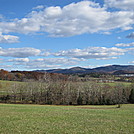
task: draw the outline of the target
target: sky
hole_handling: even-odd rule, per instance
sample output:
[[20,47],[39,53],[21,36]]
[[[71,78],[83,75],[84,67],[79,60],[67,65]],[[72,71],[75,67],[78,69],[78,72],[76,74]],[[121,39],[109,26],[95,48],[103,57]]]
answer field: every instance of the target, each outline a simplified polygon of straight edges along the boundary
[[134,8],[134,0],[0,0],[0,69],[11,70],[32,70],[66,68],[76,67],[93,68],[101,66],[114,65],[134,65]]

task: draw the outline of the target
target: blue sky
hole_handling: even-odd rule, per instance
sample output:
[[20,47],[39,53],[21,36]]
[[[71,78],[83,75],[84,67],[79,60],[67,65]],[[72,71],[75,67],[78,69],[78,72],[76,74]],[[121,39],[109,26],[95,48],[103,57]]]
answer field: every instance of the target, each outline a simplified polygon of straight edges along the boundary
[[134,65],[134,33],[133,29],[134,23],[134,0],[89,0],[21,0],[0,0],[0,68],[8,70],[30,70],[41,69],[64,68],[68,68],[78,66],[82,67],[91,68],[102,66],[117,64],[124,65]]

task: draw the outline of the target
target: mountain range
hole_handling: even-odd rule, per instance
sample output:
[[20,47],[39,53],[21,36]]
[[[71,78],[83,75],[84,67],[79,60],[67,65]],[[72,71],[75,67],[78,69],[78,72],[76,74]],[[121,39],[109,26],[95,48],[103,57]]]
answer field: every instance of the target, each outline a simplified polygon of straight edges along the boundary
[[37,72],[44,72],[55,73],[70,74],[82,74],[93,73],[97,72],[95,73],[104,73],[117,74],[121,74],[134,73],[134,65],[109,65],[111,66],[106,66],[89,69],[91,68],[89,68],[75,67],[67,69],[59,69],[43,70],[34,70]]

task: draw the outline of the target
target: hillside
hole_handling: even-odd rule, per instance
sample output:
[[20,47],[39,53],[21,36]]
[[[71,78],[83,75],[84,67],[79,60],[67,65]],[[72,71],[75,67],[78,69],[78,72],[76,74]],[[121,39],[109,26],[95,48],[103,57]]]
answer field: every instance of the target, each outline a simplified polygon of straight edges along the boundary
[[69,74],[84,73],[92,73],[94,72],[103,73],[101,72],[106,73],[113,73],[117,71],[120,71],[117,73],[120,74],[119,72],[127,72],[125,73],[129,72],[134,73],[134,65],[109,65],[111,66],[107,66],[99,67],[91,69],[89,68],[75,67],[68,69],[59,69],[43,70],[34,70],[38,72],[42,72],[57,73]]

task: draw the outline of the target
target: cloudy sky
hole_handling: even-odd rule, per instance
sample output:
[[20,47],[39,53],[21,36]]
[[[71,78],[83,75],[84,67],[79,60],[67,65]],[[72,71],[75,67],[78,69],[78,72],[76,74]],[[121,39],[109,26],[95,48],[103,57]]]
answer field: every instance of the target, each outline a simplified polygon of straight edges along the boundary
[[115,64],[126,65],[134,65],[134,8],[134,0],[66,0],[0,0],[0,68],[8,70],[27,70],[42,69],[63,68],[67,68],[77,66],[89,68],[95,67]]

